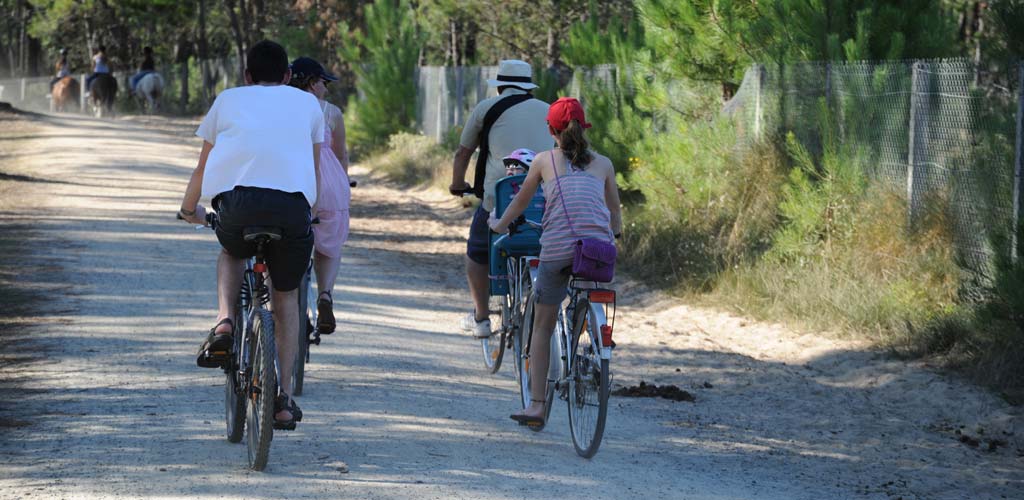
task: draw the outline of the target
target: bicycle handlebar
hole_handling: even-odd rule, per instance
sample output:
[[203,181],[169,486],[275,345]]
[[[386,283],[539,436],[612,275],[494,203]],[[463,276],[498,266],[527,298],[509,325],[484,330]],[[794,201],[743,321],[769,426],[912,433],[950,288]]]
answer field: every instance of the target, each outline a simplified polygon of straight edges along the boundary
[[[206,222],[202,225],[196,227],[197,229],[205,227],[206,228],[215,229],[217,222],[217,216],[215,212],[208,212],[205,217]],[[182,216],[181,212],[176,212],[176,220],[186,220]]]
[[524,225],[530,226],[526,229],[533,229],[538,231],[542,231],[542,225],[538,222],[526,219],[524,215],[521,215],[508,225],[508,233],[510,236],[522,231],[520,227]]

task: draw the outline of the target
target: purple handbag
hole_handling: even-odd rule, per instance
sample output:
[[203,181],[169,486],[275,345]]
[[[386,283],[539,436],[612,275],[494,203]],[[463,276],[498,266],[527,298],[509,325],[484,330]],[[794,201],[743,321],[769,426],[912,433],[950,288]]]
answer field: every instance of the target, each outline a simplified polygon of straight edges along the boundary
[[[574,246],[574,254],[572,268],[572,274],[586,280],[598,282],[611,282],[614,276],[614,268],[617,255],[617,250],[613,243],[594,238],[576,239]],[[559,197],[573,236],[579,238],[573,226],[566,207],[557,169],[554,162],[553,152],[551,155],[552,164],[559,189]]]

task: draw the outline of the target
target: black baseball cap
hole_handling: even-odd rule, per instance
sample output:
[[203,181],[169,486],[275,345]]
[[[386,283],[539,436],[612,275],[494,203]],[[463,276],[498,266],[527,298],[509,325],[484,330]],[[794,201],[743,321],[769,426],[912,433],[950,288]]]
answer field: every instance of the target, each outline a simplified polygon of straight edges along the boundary
[[337,81],[339,78],[327,72],[320,63],[313,59],[308,57],[300,57],[291,62],[290,68],[292,73],[292,78],[298,79],[313,76],[318,76],[326,81]]

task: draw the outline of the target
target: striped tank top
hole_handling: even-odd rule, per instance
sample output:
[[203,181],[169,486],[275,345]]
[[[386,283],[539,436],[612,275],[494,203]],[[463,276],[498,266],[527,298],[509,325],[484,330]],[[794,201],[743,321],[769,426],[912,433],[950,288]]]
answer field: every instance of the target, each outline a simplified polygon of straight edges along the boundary
[[[604,189],[604,181],[573,166],[567,161],[566,174],[559,176],[557,181],[544,183],[546,202],[542,225],[540,261],[569,260],[573,258],[575,242],[580,239],[593,238],[609,242],[614,240],[610,226],[610,213],[605,202]],[[567,216],[571,219],[571,227]]]

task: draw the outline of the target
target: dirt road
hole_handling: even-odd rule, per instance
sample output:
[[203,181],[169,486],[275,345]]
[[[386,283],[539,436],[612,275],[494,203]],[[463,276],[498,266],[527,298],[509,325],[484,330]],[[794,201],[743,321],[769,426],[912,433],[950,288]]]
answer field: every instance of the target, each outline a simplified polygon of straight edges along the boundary
[[670,301],[634,283],[621,282],[614,385],[673,384],[694,394],[695,402],[613,397],[605,443],[594,460],[579,459],[572,449],[564,406],[557,406],[545,432],[526,431],[507,418],[516,408],[517,389],[509,369],[492,376],[482,371],[478,344],[454,328],[467,306],[459,258],[469,213],[438,192],[394,188],[363,173],[354,194],[353,229],[336,292],[341,330],[314,349],[301,404],[307,416],[296,432],[276,434],[267,472],[245,470],[245,448],[225,441],[221,372],[195,368],[193,353],[214,315],[214,237],[172,219],[199,148],[191,121],[130,117],[108,120],[1,115],[0,122],[0,272],[0,422],[0,498],[584,498],[1023,498],[1024,494],[1024,427],[1021,412],[990,393],[923,365],[889,359],[858,343],[805,335]]

